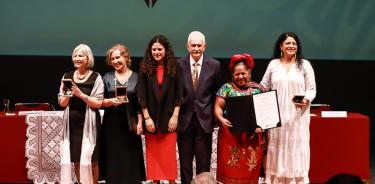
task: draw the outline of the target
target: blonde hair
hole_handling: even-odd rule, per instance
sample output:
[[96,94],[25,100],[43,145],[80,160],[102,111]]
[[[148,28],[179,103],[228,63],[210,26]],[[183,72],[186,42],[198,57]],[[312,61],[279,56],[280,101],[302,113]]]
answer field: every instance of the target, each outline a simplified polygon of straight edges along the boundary
[[91,69],[92,67],[93,69],[94,63],[94,58],[91,50],[89,46],[84,44],[79,44],[78,47],[77,45],[73,51],[72,56],[72,61],[75,54],[76,53],[80,51],[88,58],[88,62],[87,67]]
[[111,56],[114,51],[119,50],[122,57],[126,58],[126,64],[129,69],[131,67],[131,63],[130,52],[128,48],[123,44],[117,44],[113,46],[106,52],[106,62],[108,65],[112,65],[111,62]]

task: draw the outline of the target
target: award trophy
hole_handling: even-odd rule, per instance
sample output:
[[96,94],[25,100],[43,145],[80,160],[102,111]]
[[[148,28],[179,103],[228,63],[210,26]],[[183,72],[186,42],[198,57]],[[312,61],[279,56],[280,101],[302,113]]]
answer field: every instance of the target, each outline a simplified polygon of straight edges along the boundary
[[63,92],[62,96],[66,96],[71,97],[73,96],[73,92],[72,89],[73,83],[72,79],[62,79],[63,85]]
[[[115,95],[118,100],[123,103],[129,103],[129,101],[127,95],[127,82],[124,83],[126,84],[119,86],[115,85]],[[116,80],[115,83],[116,85]]]
[[303,95],[294,95],[292,99],[293,103],[298,104],[302,104],[303,102],[303,100],[305,96]]

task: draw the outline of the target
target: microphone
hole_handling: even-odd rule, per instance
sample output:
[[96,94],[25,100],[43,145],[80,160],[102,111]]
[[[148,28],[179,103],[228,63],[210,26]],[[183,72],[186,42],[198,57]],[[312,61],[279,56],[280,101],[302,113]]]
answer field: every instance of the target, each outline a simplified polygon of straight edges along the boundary
[[52,111],[56,111],[53,104],[52,103],[50,104]]

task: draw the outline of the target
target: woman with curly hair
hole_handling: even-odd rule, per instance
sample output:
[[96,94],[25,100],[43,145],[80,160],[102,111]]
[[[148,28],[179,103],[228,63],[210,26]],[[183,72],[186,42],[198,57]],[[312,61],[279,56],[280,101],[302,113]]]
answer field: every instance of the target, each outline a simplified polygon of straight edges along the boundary
[[180,106],[182,102],[182,84],[180,68],[176,61],[173,49],[167,38],[162,35],[157,35],[151,39],[146,50],[145,55],[141,64],[138,87],[138,101],[141,107],[145,122],[146,156],[146,166],[147,180],[152,180],[156,183],[160,183],[160,180],[169,180],[169,183],[174,184],[177,177],[176,144],[177,138],[176,131]]

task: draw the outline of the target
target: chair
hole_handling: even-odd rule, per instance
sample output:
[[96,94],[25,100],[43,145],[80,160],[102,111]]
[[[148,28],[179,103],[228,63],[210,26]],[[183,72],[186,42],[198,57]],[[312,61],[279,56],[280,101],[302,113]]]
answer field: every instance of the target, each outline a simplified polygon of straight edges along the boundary
[[17,111],[28,111],[43,110],[47,111],[51,110],[51,105],[48,103],[16,103],[15,106],[14,110]]

